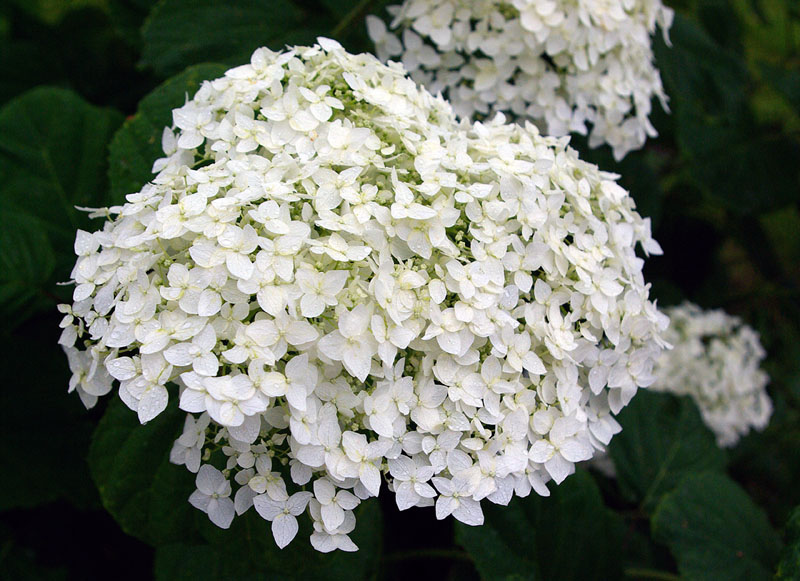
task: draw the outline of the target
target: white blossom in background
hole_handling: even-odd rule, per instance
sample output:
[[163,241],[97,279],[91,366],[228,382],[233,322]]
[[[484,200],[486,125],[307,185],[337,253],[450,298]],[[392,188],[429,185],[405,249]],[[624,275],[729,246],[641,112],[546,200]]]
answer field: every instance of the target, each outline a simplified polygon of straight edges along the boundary
[[661,252],[629,195],[607,174],[580,160],[564,139],[542,137],[534,125],[458,122],[449,104],[417,86],[398,64],[386,66],[370,55],[350,56],[334,41],[319,39],[319,45],[276,52],[259,48],[248,63],[202,85],[193,99],[174,111],[174,126],[163,131],[166,157],[154,163],[155,178],[121,205],[94,213],[107,219],[100,231],[77,233],[74,305],[63,305],[62,342],[73,364],[73,383],[88,406],[116,386],[124,402],[146,423],[169,405],[168,383],[177,385],[177,405],[189,415],[169,457],[199,475],[191,502],[222,527],[252,508],[270,522],[279,547],[293,540],[302,514],[313,521],[312,545],[320,551],[353,550],[356,506],[388,487],[401,507],[432,506],[438,519],[450,515],[473,526],[483,522],[482,500],[506,505],[513,495],[548,494],[547,482],[559,483],[608,442],[618,426],[613,419],[641,387],[651,383],[667,320],[649,299],[637,246],[645,253]]
[[659,25],[665,38],[673,20],[673,11],[658,0],[409,0],[389,7],[390,25],[375,16],[368,16],[367,28],[380,60],[401,60],[413,79],[434,93],[441,92],[450,100],[457,114],[465,118],[492,117],[497,111],[509,114],[520,121],[533,120],[547,135],[588,134],[592,148],[607,142],[618,160],[657,134],[649,119],[652,98],[657,97],[666,111],[667,101],[658,70],[654,67],[651,37]]
[[772,404],[766,390],[770,377],[759,367],[766,354],[760,342],[758,333],[739,319],[720,310],[704,310],[690,302],[665,309],[672,322],[664,336],[673,346],[672,350],[663,352],[654,369],[657,378],[651,388],[655,390],[690,396],[697,405],[705,423],[715,433],[718,445],[729,448],[752,429],[762,430],[768,424],[772,411]]

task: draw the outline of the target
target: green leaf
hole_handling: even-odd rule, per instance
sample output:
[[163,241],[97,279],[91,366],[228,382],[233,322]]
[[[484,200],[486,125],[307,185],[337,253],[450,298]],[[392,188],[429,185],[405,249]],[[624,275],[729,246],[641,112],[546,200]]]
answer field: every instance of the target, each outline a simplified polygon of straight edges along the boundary
[[89,7],[100,8],[104,5],[104,0],[71,0],[67,3],[62,0],[10,0],[18,7],[29,14],[29,15],[49,24],[55,24],[59,22],[72,11],[78,10]]
[[151,13],[142,30],[144,45],[142,55],[142,64],[153,68],[157,74],[165,77],[173,74],[192,64],[207,61],[222,62],[232,66],[246,63],[255,49],[265,45],[277,51],[287,44],[299,44],[313,42],[315,36],[312,26],[315,21],[303,13],[297,5],[287,0],[234,0],[227,2],[217,2],[213,0],[162,0]]
[[0,263],[4,273],[0,277],[0,313],[15,312],[55,284],[52,274],[61,279],[67,279],[74,260],[72,248],[77,228],[93,229],[85,212],[78,211],[75,206],[103,207],[107,200],[105,152],[111,135],[122,120],[121,115],[113,110],[94,107],[70,91],[52,88],[39,88],[28,92],[7,103],[0,111],[0,174],[3,178],[0,188],[0,221],[4,231],[0,238],[6,255]]
[[126,121],[114,136],[109,149],[109,176],[112,198],[117,202],[122,202],[125,195],[139,191],[145,183],[153,177],[151,170],[155,160],[163,156],[161,140],[164,127],[172,127],[172,110],[183,105],[187,99],[192,97],[203,81],[220,77],[226,69],[225,65],[215,64],[202,64],[191,67],[165,82],[144,98],[139,105],[136,115]]
[[37,85],[46,83],[53,77],[53,72],[37,65],[47,58],[47,51],[37,43],[26,40],[7,39],[2,41],[2,47],[0,51],[0,71],[3,81],[0,85],[0,103],[4,103],[28,89]]
[[0,255],[0,312],[18,315],[27,308],[39,302],[48,304],[40,294],[42,289],[46,288],[55,267],[55,256],[44,227],[40,221],[28,215],[17,216],[0,206],[0,247],[3,251]]
[[669,546],[678,563],[679,571],[686,580],[753,581],[771,579],[780,549],[780,541],[763,512],[738,485],[723,474],[702,473],[687,476],[673,492],[664,497],[653,516],[652,525],[654,537]]
[[796,70],[777,67],[768,63],[761,63],[760,67],[761,71],[765,78],[789,103],[800,114],[800,70]]
[[795,580],[800,578],[800,505],[791,512],[786,527],[786,536],[787,544],[782,554],[778,568],[776,578],[778,579]]
[[749,74],[743,57],[721,46],[699,26],[686,18],[678,15],[670,32],[673,46],[668,48],[662,41],[655,42],[654,49],[673,112],[675,134],[684,162],[685,177],[727,207],[738,213],[760,212],[780,207],[796,199],[799,179],[800,144],[795,140],[755,121],[748,99],[754,81]]
[[180,434],[185,416],[174,402],[161,414],[146,425],[140,425],[137,416],[118,399],[113,399],[93,435],[89,456],[89,464],[103,504],[126,533],[152,544],[157,544],[192,539],[194,510],[187,500],[193,489],[194,476],[184,468],[169,463],[169,453],[175,440]]
[[112,27],[109,15],[98,7],[61,2],[61,4],[75,4],[57,23],[51,25],[15,10],[10,18],[10,34],[0,48],[0,75],[3,80],[0,87],[0,103],[39,85],[52,85],[71,89],[91,102],[114,106],[122,110],[131,110],[153,84],[146,74],[135,68],[139,55]]
[[622,576],[621,547],[623,524],[619,516],[606,508],[594,480],[586,471],[579,471],[557,486],[552,486],[552,494],[548,499],[533,495],[523,499],[517,497],[506,507],[483,502],[485,523],[478,528],[456,523],[456,539],[471,555],[482,578],[486,581],[552,579],[566,580],[615,579]]
[[355,511],[357,526],[351,537],[360,549],[354,553],[335,552],[326,554],[319,553],[312,548],[308,539],[311,529],[307,515],[299,516],[300,531],[291,544],[281,550],[274,543],[269,523],[260,518],[252,509],[240,517],[235,518],[230,530],[222,530],[204,522],[203,528],[208,542],[201,544],[179,543],[158,547],[156,552],[155,575],[158,580],[214,581],[221,578],[251,579],[324,580],[356,581],[373,578],[377,571],[381,546],[382,529],[381,516],[377,499],[363,502]]
[[765,236],[769,241],[778,263],[787,275],[800,283],[800,238],[797,234],[800,230],[800,209],[796,206],[788,206],[778,211],[762,215],[760,220]]
[[140,47],[141,43],[141,27],[149,13],[156,4],[158,0],[109,0],[109,17],[115,29],[131,46]]
[[105,202],[105,152],[110,136],[122,120],[122,115],[112,110],[94,107],[70,91],[53,88],[38,88],[24,94],[5,105],[0,112],[0,134],[4,135],[0,147],[0,169],[4,177],[0,190],[0,199],[5,209],[13,208],[43,219],[52,232],[63,235],[71,242],[74,238],[74,230],[87,222],[84,215],[73,206],[97,206]]
[[748,125],[737,130],[725,146],[707,156],[698,157],[692,165],[692,172],[720,202],[740,214],[763,212],[779,208],[796,200],[800,181],[800,142],[786,135],[774,133],[768,128],[755,128]]
[[617,418],[623,428],[622,432],[614,437],[609,447],[609,452],[616,468],[619,485],[629,499],[641,504],[645,510],[651,511],[662,496],[673,488],[684,475],[691,472],[724,469],[725,455],[717,446],[713,435],[705,426],[694,403],[688,398],[678,398],[665,394],[641,390]]
[[147,425],[139,425],[136,415],[118,400],[113,400],[95,431],[89,453],[89,464],[103,503],[125,532],[158,547],[156,563],[156,577],[162,579],[216,579],[233,576],[238,579],[260,578],[269,573],[292,579],[366,579],[376,570],[381,546],[381,518],[377,502],[364,502],[355,513],[359,523],[351,537],[361,549],[353,554],[338,552],[326,555],[316,552],[307,540],[312,530],[307,516],[299,518],[301,527],[297,539],[281,551],[273,541],[269,523],[260,518],[253,510],[235,519],[230,529],[222,530],[211,524],[206,515],[191,506],[187,499],[194,490],[195,476],[183,467],[169,464],[169,452],[176,437],[180,435],[184,414],[173,405]]
[[745,64],[736,54],[722,48],[697,24],[678,14],[670,31],[671,47],[657,37],[654,44],[656,58],[676,120],[676,136],[682,150],[688,154],[697,155],[714,151],[724,145],[734,127],[732,126],[746,105],[746,88],[749,81]]

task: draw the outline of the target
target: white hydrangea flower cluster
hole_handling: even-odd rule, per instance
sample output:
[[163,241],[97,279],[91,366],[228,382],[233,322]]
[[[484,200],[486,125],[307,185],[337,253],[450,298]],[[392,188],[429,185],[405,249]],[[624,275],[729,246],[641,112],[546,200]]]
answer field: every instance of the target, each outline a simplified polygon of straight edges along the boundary
[[170,459],[197,473],[197,490],[189,500],[222,528],[252,506],[268,521],[281,548],[294,538],[303,511],[313,519],[312,545],[320,551],[357,549],[348,536],[355,526],[354,509],[364,499],[378,495],[384,478],[401,508],[435,505],[437,519],[450,515],[473,526],[482,523],[481,499],[506,505],[513,495],[548,494],[547,481],[559,483],[621,429],[613,417],[642,386],[650,385],[668,319],[649,300],[636,245],[651,254],[661,251],[629,195],[607,174],[580,160],[564,139],[542,137],[533,125],[457,122],[450,105],[416,86],[399,64],[384,65],[371,55],[350,56],[334,41],[320,38],[319,45],[277,53],[259,48],[249,63],[203,85],[192,100],[173,112],[175,128],[164,130],[165,158],[155,162],[156,177],[123,205],[96,214],[109,216],[102,231],[77,233],[74,304],[66,307],[61,341],[74,364],[72,386],[90,406],[118,380],[120,397],[146,423],[167,407],[169,381],[179,386],[179,406],[189,414]]
[[654,371],[657,377],[651,389],[692,397],[697,405],[705,423],[715,434],[719,446],[726,447],[732,446],[752,428],[763,429],[768,424],[772,411],[772,403],[765,389],[770,377],[759,367],[766,354],[760,342],[758,333],[739,319],[721,310],[704,310],[694,304],[688,302],[664,310],[672,320],[664,337],[674,346],[671,350],[662,352]]
[[618,160],[657,134],[649,119],[652,97],[658,97],[664,110],[668,110],[659,72],[654,66],[650,37],[660,25],[665,37],[673,19],[673,11],[656,0],[405,0],[401,5],[389,6],[391,32],[383,21],[373,15],[367,18],[368,31],[381,60],[399,57],[413,78],[433,93],[441,92],[451,101],[458,115],[469,118],[502,112],[534,121],[549,135],[561,136],[573,132],[586,135],[590,124],[589,143],[593,148],[607,142]]

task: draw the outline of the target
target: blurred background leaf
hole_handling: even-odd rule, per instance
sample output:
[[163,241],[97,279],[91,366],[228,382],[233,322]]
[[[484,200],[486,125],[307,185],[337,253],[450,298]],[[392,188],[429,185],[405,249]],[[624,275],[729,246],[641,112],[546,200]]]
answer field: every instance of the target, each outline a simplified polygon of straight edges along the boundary
[[739,486],[724,475],[715,473],[687,475],[674,492],[668,494],[660,503],[653,518],[653,533],[655,538],[668,545],[677,559],[681,574],[686,580],[753,581],[772,579],[781,545],[780,540],[763,513]]
[[108,204],[105,155],[110,137],[122,121],[122,116],[115,111],[90,105],[73,92],[55,88],[36,88],[18,97],[5,105],[0,112],[0,174],[3,178],[0,188],[0,223],[4,228],[0,237],[8,251],[0,263],[4,268],[0,280],[0,312],[11,315],[19,324],[27,311],[45,307],[54,308],[53,293],[68,299],[72,291],[58,292],[54,282],[68,279],[75,260],[71,252],[76,230],[92,228],[88,216],[75,207],[100,207]]
[[310,524],[302,519],[297,541],[282,550],[275,546],[269,524],[251,511],[235,520],[230,530],[221,530],[210,523],[205,514],[192,507],[186,500],[195,489],[195,476],[183,467],[169,464],[169,453],[176,438],[181,434],[185,413],[179,410],[174,399],[165,412],[146,425],[140,425],[136,416],[118,399],[111,402],[93,434],[89,457],[91,471],[104,506],[114,517],[125,532],[156,547],[155,577],[166,579],[217,579],[221,577],[256,578],[269,574],[288,579],[338,579],[345,581],[368,579],[376,572],[381,548],[381,517],[377,501],[366,501],[355,511],[359,524],[352,537],[360,549],[357,553],[320,554],[306,541],[312,532]]
[[619,486],[627,499],[639,505],[648,512],[652,511],[662,496],[674,488],[680,479],[687,474],[707,470],[724,471],[725,455],[717,446],[713,435],[704,425],[696,406],[688,397],[678,398],[671,395],[644,390],[617,416],[623,431],[614,437],[609,446],[609,453],[616,469]]
[[[67,2],[49,1],[41,3],[17,1],[4,5],[0,12],[6,14],[7,30],[0,43],[0,104],[37,85],[54,85],[74,90],[90,102],[124,109],[133,108],[152,82],[148,74],[136,69],[137,52],[113,26],[106,2]],[[32,8],[38,5],[62,8],[52,15],[45,9],[42,15]]]
[[[619,418],[625,429],[609,447],[619,479],[579,470],[546,498],[517,499],[507,508],[484,504],[488,523],[479,529],[435,521],[429,509],[398,513],[390,497],[362,505],[354,540],[363,548],[357,555],[318,555],[307,544],[308,524],[288,550],[277,551],[266,523],[251,514],[235,521],[232,531],[219,531],[184,501],[193,488],[193,475],[165,461],[183,419],[174,410],[146,427],[116,399],[88,412],[66,391],[69,373],[59,347],[55,304],[72,290],[54,283],[69,277],[75,228],[98,228],[72,206],[116,204],[147,181],[172,111],[206,79],[218,77],[227,67],[245,63],[255,47],[310,43],[319,35],[336,38],[352,52],[370,50],[363,16],[382,13],[387,0],[237,0],[227,3],[181,0],[12,0],[0,6],[0,311],[8,320],[1,335],[5,368],[19,370],[0,389],[0,418],[6,428],[0,506],[0,579],[116,578],[203,579],[234,574],[239,579],[288,578],[404,579],[408,577],[549,579],[678,577],[707,579],[715,571],[729,579],[770,577],[779,559],[775,529],[788,523],[778,574],[791,579],[797,562],[797,520],[800,432],[800,7],[795,0],[677,0],[671,47],[655,38],[656,57],[670,100],[671,115],[654,106],[653,121],[660,135],[617,164],[606,147],[591,151],[580,137],[571,140],[584,157],[621,176],[666,252],[647,261],[645,275],[661,305],[689,299],[738,314],[761,332],[775,413],[770,426],[723,454],[688,402],[642,391]],[[86,462],[91,430],[104,415],[95,435],[92,460],[103,501],[130,536],[101,508]],[[73,534],[77,522],[83,523],[86,536]]]
[[620,550],[624,528],[621,517],[605,506],[597,486],[591,476],[585,471],[579,470],[560,485],[550,485],[551,497],[539,497],[534,491],[527,498],[514,498],[507,507],[483,503],[485,522],[480,528],[456,523],[456,539],[470,554],[482,579],[493,580],[600,580],[621,578],[622,572],[622,554]]
[[[167,581],[176,579],[211,581],[226,577],[240,579],[268,579],[336,581],[360,581],[374,578],[378,573],[382,540],[382,522],[379,505],[375,498],[361,504],[354,512],[359,525],[350,536],[360,549],[355,553],[344,553],[340,551],[324,554],[315,551],[307,541],[311,531],[310,523],[305,519],[299,519],[300,530],[295,541],[282,550],[273,541],[270,524],[251,511],[235,519],[230,531],[218,530],[204,518],[199,527],[206,538],[205,542],[193,544],[185,542],[159,546],[156,554],[155,571],[156,579]],[[238,543],[232,543],[231,538],[238,539]]]
[[140,425],[136,416],[118,399],[113,399],[93,434],[88,459],[92,474],[104,506],[114,517],[125,532],[153,545],[179,541],[191,535],[195,510],[186,501],[193,490],[194,476],[187,470],[169,463],[169,453],[176,438],[181,434],[185,414],[179,411],[175,402],[163,413],[146,425]]
[[800,578],[800,507],[796,507],[792,512],[786,525],[786,538],[787,544],[783,551],[776,576],[777,579],[787,580]]
[[32,507],[62,499],[68,500],[80,506],[96,505],[96,492],[89,476],[85,455],[94,422],[77,397],[67,396],[67,384],[64,380],[68,375],[66,360],[61,349],[57,344],[58,329],[35,325],[52,319],[33,319],[33,324],[23,333],[13,336],[1,334],[0,360],[4,369],[27,369],[27,377],[19,373],[6,380],[0,388],[0,421],[4,427],[4,443],[0,450],[0,465],[6,467],[0,483],[0,511],[19,508]]
[[144,45],[141,63],[152,68],[161,76],[169,76],[196,62],[215,61],[232,66],[248,62],[253,51],[260,46],[268,46],[277,51],[287,44],[308,44],[314,41],[314,19],[289,0],[273,0],[266,2],[255,0],[238,0],[222,3],[211,0],[162,0],[150,14],[142,30]]

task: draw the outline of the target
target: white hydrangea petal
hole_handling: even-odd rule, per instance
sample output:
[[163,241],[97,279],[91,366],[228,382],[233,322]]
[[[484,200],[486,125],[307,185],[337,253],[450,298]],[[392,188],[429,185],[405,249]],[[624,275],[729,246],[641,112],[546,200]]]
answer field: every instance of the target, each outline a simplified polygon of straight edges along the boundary
[[478,526],[484,523],[484,516],[479,502],[470,498],[461,498],[459,501],[459,506],[453,512],[453,516],[462,523],[472,526]]
[[166,387],[159,385],[154,385],[144,393],[139,401],[137,410],[140,423],[144,424],[159,415],[167,407],[168,401],[168,393]]
[[281,549],[288,545],[295,537],[299,529],[298,523],[296,519],[293,515],[280,513],[272,522],[271,529],[276,543]]
[[298,516],[305,510],[308,503],[314,496],[309,492],[297,492],[290,497],[286,503],[291,515]]
[[243,515],[250,507],[254,506],[254,499],[257,493],[248,486],[243,486],[237,490],[234,499],[234,506],[236,515]]
[[225,479],[221,472],[211,465],[205,464],[199,469],[196,479],[196,484],[199,490],[205,494],[212,495],[216,493],[218,488],[224,483]]
[[191,505],[205,512],[206,512],[211,498],[209,495],[199,490],[195,490],[190,496],[188,500]]
[[318,551],[324,553],[330,552],[339,548],[338,543],[335,541],[333,536],[325,533],[315,532],[310,536],[310,541],[313,547]]
[[225,529],[229,528],[235,515],[234,501],[229,498],[212,498],[209,503],[207,512],[210,519],[214,524],[221,528]]

